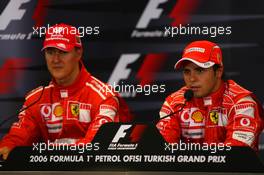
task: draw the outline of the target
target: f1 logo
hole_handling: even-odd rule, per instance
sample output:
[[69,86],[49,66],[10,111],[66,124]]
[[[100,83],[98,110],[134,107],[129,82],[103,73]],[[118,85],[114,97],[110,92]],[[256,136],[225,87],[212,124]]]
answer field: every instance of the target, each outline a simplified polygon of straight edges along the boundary
[[130,129],[132,125],[121,125],[119,129],[114,137],[112,141],[113,143],[117,143],[118,142],[120,138],[124,138],[125,137],[127,133],[125,131],[129,129],[129,127]]
[[3,11],[0,17],[0,22],[1,20],[0,26],[0,30],[5,30],[12,20],[21,20],[24,15],[26,11],[25,9],[19,9],[23,3],[26,3],[30,1],[31,0],[10,0],[7,6],[6,7]]
[[[121,138],[125,138],[129,139],[127,141],[131,143],[138,143],[142,137],[143,133],[144,134],[147,127],[147,125],[143,124],[137,124],[132,127],[134,128],[130,128],[133,126],[130,124],[122,124],[115,135],[112,141],[112,143],[118,143]],[[130,136],[126,137],[128,133],[129,135]],[[131,131],[128,131],[129,130]]]
[[150,0],[143,13],[138,23],[137,22],[136,28],[146,28],[148,25],[151,19],[155,19],[159,18],[163,10],[156,7],[160,6],[158,5],[165,2],[166,2],[168,0]]
[[136,61],[140,56],[140,54],[123,54],[120,58],[115,68],[108,81],[108,83],[112,85],[117,84],[118,84],[121,79],[126,79],[128,78],[131,71],[131,69],[127,68],[128,65]]

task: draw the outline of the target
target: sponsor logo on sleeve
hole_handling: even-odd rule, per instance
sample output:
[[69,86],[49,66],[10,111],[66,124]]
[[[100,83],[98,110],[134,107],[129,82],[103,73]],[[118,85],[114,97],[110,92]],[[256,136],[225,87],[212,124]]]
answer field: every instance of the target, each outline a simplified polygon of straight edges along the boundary
[[100,108],[99,115],[106,116],[112,119],[113,121],[114,119],[114,118],[116,115],[116,108],[110,105],[100,105]]
[[253,131],[253,132],[255,131],[257,127],[256,123],[255,123],[253,118],[249,117],[238,116],[233,119],[235,120],[234,123],[233,128],[235,129],[242,130]]
[[254,104],[250,103],[246,103],[248,104],[239,104],[235,106],[235,111],[236,115],[244,115],[254,118]]
[[253,132],[241,131],[234,131],[232,137],[234,139],[242,142],[247,144],[247,145],[251,146],[254,140],[255,139],[254,134]]
[[168,108],[163,106],[160,111],[159,116],[160,114],[160,118],[162,118],[170,114],[171,113],[169,109]]

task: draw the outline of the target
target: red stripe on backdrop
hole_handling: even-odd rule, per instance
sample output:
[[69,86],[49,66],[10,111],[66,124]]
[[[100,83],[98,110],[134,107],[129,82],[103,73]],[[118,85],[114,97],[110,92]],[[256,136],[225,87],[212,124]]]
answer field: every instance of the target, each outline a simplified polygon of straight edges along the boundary
[[[149,54],[147,55],[146,55],[145,59],[137,75],[137,79],[138,78],[140,82],[139,84],[143,86],[147,84],[152,84],[155,79],[155,73],[159,72],[161,69],[167,58],[166,54]],[[189,19],[191,15],[198,7],[200,3],[200,0],[178,0],[169,16],[170,18],[174,18],[174,20],[171,24],[171,26],[177,26],[180,24],[184,25],[184,24],[188,23]]]
[[143,86],[149,84],[150,84],[154,81],[155,77],[155,73],[159,71],[163,65],[165,61],[164,60],[166,59],[166,55],[164,54],[147,54],[145,58],[143,63],[140,69],[137,74],[137,77],[140,82],[139,84]]
[[5,94],[10,93],[15,89],[17,80],[21,78],[23,74],[21,74],[21,70],[19,73],[17,69],[21,68],[27,65],[27,64],[30,60],[31,59],[23,58],[7,58],[0,69],[0,94]]
[[47,9],[46,9],[49,4],[49,0],[38,0],[38,2],[35,9],[34,13],[32,17],[35,21],[35,27],[39,27],[43,25],[45,20],[45,18],[47,14]]
[[133,129],[132,133],[130,134],[130,138],[132,143],[136,143],[139,142],[142,137],[142,136],[145,131],[147,127],[147,125],[139,124],[137,124]]
[[184,25],[184,24],[188,23],[191,15],[198,7],[199,3],[200,5],[200,0],[178,0],[169,16],[171,17],[169,18],[174,18],[174,20],[171,25],[172,26],[178,26],[180,24]]

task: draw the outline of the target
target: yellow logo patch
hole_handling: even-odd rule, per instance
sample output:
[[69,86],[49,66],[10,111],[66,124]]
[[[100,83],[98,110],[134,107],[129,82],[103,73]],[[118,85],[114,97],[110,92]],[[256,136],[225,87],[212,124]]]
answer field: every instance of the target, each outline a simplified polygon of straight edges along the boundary
[[70,107],[72,115],[76,117],[79,116],[79,104],[70,104]]
[[200,123],[204,121],[203,120],[204,118],[202,113],[200,112],[202,111],[195,111],[192,115],[192,117],[191,117],[196,123]]
[[219,116],[218,112],[214,111],[212,111],[209,113],[210,119],[214,124],[217,124],[218,122]]
[[56,117],[61,117],[63,114],[63,109],[61,105],[57,105],[56,107],[55,105],[54,114]]

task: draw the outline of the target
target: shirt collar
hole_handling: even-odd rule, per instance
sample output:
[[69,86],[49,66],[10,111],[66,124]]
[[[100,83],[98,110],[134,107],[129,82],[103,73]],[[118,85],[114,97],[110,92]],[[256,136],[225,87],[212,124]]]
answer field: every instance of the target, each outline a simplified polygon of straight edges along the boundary
[[81,62],[81,67],[80,72],[73,84],[72,84],[68,86],[62,86],[58,85],[54,79],[52,79],[51,84],[55,85],[54,86],[54,90],[55,96],[59,96],[61,98],[67,98],[72,96],[79,92],[85,85],[85,84],[90,77],[91,76],[89,72],[88,72],[85,67]]
[[216,91],[212,93],[208,96],[200,98],[194,98],[194,104],[200,107],[217,106],[221,105],[223,100],[223,96],[226,88],[226,82],[225,84],[222,80],[221,83],[220,88]]

